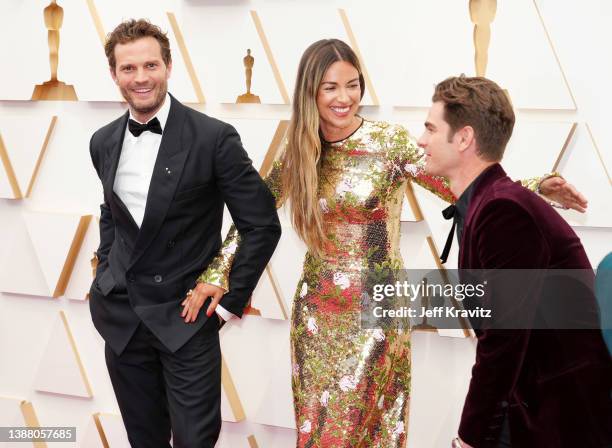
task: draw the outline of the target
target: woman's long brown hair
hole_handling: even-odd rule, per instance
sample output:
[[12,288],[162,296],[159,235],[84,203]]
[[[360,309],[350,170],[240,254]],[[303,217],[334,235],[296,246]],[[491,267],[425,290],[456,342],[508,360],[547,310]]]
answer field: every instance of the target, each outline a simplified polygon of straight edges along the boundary
[[362,98],[365,92],[365,83],[357,56],[347,44],[337,39],[324,39],[314,43],[307,48],[300,61],[294,91],[292,107],[292,115],[287,134],[287,143],[283,157],[282,181],[285,198],[291,201],[291,217],[294,229],[312,252],[320,255],[326,238],[323,228],[322,215],[318,201],[319,169],[322,147],[317,99],[319,87],[326,72],[332,64],[338,61],[346,61],[358,70]]

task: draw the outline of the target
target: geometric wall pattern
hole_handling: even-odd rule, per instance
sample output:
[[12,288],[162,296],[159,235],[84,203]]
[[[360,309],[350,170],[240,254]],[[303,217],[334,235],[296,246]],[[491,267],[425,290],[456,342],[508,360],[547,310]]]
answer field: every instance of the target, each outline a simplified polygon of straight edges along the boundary
[[[63,294],[70,277],[86,231],[91,220],[91,216],[79,216],[64,214],[23,210],[21,214],[22,219],[16,231],[7,252],[8,256],[0,274],[0,291],[14,293],[58,297]],[[28,273],[27,277],[23,276],[24,271]]]
[[97,249],[99,245],[99,219],[91,219],[85,231],[80,248],[75,258],[72,273],[66,286],[64,296],[73,300],[87,300],[91,283],[95,273],[95,269],[92,263],[94,259],[94,253]]
[[[324,37],[342,38],[359,52],[366,71],[367,92],[362,102],[364,116],[403,124],[418,138],[435,82],[454,73],[474,74],[474,25],[469,13],[469,0],[393,1],[351,1],[270,3],[263,0],[226,2],[92,0],[71,2],[59,1],[64,10],[57,78],[75,87],[79,102],[30,101],[33,86],[49,78],[47,35],[41,12],[48,2],[8,2],[0,7],[3,16],[10,18],[0,32],[0,41],[20,43],[6,46],[5,58],[25,70],[3,71],[0,86],[0,354],[14,353],[14,343],[33,356],[1,365],[8,378],[0,384],[0,395],[24,398],[0,398],[0,422],[22,426],[77,424],[78,447],[127,447],[127,438],[105,370],[100,340],[89,319],[87,295],[92,278],[92,256],[99,243],[98,225],[100,186],[87,152],[90,134],[126,110],[108,73],[100,38],[123,18],[144,16],[167,31],[173,53],[173,70],[168,89],[184,103],[236,126],[255,166],[265,175],[281,147],[291,110],[290,99],[300,55],[309,43]],[[508,90],[518,119],[503,164],[513,178],[524,178],[557,169],[589,198],[588,213],[560,212],[578,232],[593,262],[612,249],[611,139],[590,122],[598,110],[579,87],[590,82],[590,73],[576,74],[581,65],[559,30],[574,29],[573,17],[591,16],[575,33],[588,35],[591,25],[605,28],[595,11],[606,7],[601,0],[590,0],[570,14],[551,0],[499,2],[491,27],[486,74]],[[287,212],[279,210],[284,235],[254,294],[246,316],[225,326],[220,335],[223,357],[222,432],[219,447],[288,447],[296,443],[290,382],[289,315],[305,249],[292,229]],[[473,361],[474,341],[467,330],[427,331],[425,324],[412,339],[412,390],[407,447],[444,447],[455,433]],[[450,227],[440,214],[446,204],[416,184],[407,189],[401,220],[401,251],[408,269],[439,267],[438,253]],[[255,58],[252,90],[263,104],[233,104],[245,90],[243,58],[248,47]],[[12,340],[11,335],[29,322],[14,318],[30,314],[49,324],[44,336],[35,325],[28,329],[31,338]],[[597,43],[601,54],[609,54],[611,38]],[[612,65],[602,61],[602,72],[612,78]],[[447,265],[454,268],[457,254],[454,244]],[[231,225],[226,213],[224,232]],[[40,336],[45,342],[33,347]]]
[[65,312],[61,310],[49,339],[47,347],[44,353],[34,380],[34,388],[38,391],[87,398],[91,398],[93,394],[72,333],[70,329]]
[[29,118],[8,116],[3,118],[1,124],[4,137],[0,134],[0,157],[3,167],[0,186],[0,198],[10,198],[19,199],[30,196],[39,169],[48,145],[54,127],[57,120],[56,116],[52,117],[47,127],[45,123],[49,120],[45,117],[37,117]]
[[128,447],[129,443],[125,429],[120,415],[114,414],[95,413],[87,427],[85,435],[80,445],[83,448],[117,448]]

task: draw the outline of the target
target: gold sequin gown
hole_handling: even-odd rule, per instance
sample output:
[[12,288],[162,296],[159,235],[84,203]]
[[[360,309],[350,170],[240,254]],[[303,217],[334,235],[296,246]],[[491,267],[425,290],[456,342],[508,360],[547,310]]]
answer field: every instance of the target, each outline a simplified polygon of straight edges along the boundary
[[[291,320],[292,380],[298,447],[403,447],[405,443],[410,393],[410,331],[371,329],[362,329],[360,311],[364,273],[381,265],[400,269],[403,265],[399,249],[400,231],[400,217],[406,182],[411,179],[450,202],[454,199],[445,180],[424,174],[422,153],[403,127],[364,119],[362,125],[350,136],[342,141],[324,144],[319,173],[319,203],[324,215],[325,231],[329,240],[320,258],[309,252],[305,256],[303,272],[294,297]],[[234,252],[239,243],[238,233],[233,228],[224,242],[221,253],[199,280],[229,289],[227,278]],[[280,178],[281,163],[276,162],[266,181],[280,206],[283,201]]]

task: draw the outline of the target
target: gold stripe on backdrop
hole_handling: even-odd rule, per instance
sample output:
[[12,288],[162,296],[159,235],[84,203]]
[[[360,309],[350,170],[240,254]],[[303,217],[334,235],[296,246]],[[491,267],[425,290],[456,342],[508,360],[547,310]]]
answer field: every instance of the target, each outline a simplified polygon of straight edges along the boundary
[[197,98],[199,103],[205,103],[205,98],[202,89],[187,48],[185,42],[184,38],[175,16],[173,12],[167,12],[168,19],[172,28],[184,61]]
[[274,77],[284,102],[284,104],[290,104],[290,98],[282,78],[267,38],[262,25],[260,18],[255,10],[251,10],[250,13],[260,39],[265,51],[269,63],[272,69]]
[[57,120],[57,116],[53,116],[50,123],[40,152],[34,169],[30,180],[28,186],[25,197],[30,197],[34,184],[39,172],[41,164],[47,150],[48,144],[51,136],[56,124]]
[[93,393],[82,361],[77,348],[75,340],[70,328],[65,314],[63,310],[59,312],[65,330],[67,335],[74,355],[84,384],[86,388],[89,397],[93,397]]
[[344,26],[350,42],[351,47],[357,55],[360,62],[367,90],[368,90],[371,98],[374,105],[378,106],[380,103],[377,95],[368,72],[366,65],[361,53],[351,26],[349,22],[348,17],[344,9],[339,9],[338,11]]
[[245,413],[235,385],[225,359],[222,356],[222,386],[227,398],[234,417],[236,422],[241,421],[245,419]]
[[94,2],[94,0],[86,0],[88,8],[99,38],[102,45],[104,47],[106,39],[106,36],[101,20]]
[[578,123],[574,122],[571,127],[567,137],[563,145],[553,166],[551,171],[557,171],[560,163],[574,135],[577,128]]
[[0,159],[4,166],[5,172],[12,190],[13,192],[14,199],[22,199],[23,197],[16,175],[10,160],[8,154],[1,135],[0,133]]

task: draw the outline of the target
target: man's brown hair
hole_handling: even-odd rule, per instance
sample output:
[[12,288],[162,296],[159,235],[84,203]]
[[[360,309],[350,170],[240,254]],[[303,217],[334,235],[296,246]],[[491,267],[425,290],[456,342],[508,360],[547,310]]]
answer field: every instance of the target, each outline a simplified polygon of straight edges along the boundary
[[151,24],[148,20],[142,19],[137,20],[131,19],[121,23],[110,33],[107,36],[105,44],[105,51],[110,67],[114,72],[116,68],[116,61],[114,53],[115,46],[118,44],[125,44],[146,37],[152,37],[156,39],[160,46],[162,58],[167,67],[171,61],[171,56],[169,40],[166,34],[158,26]]
[[437,85],[431,101],[435,102],[440,101],[444,103],[444,119],[450,126],[452,133],[465,126],[471,126],[474,130],[479,155],[487,161],[496,162],[501,160],[507,143],[511,136],[515,120],[514,112],[509,99],[504,91],[494,82],[483,77],[469,77],[461,76],[448,78]]

